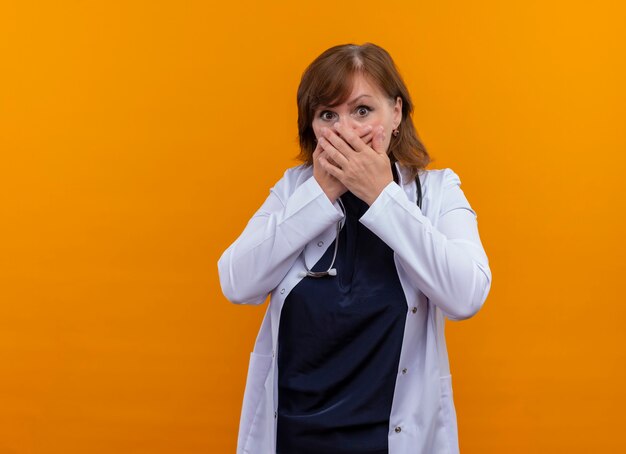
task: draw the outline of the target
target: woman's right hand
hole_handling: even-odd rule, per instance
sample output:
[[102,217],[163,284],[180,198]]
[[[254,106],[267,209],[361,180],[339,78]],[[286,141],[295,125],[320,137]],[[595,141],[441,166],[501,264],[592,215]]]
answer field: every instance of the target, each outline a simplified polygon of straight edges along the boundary
[[318,143],[313,153],[313,174],[315,179],[331,202],[334,203],[336,199],[345,193],[348,189],[339,180],[324,170],[319,161],[321,157],[328,160],[330,159]]
[[[318,161],[321,158],[326,160],[332,164],[336,165],[320,146],[318,142],[312,156],[313,158],[313,173],[314,177],[326,195],[333,204],[339,196],[347,192],[347,188],[335,177],[325,171]],[[361,139],[368,144],[372,141],[373,138],[372,127],[363,127],[357,131]]]

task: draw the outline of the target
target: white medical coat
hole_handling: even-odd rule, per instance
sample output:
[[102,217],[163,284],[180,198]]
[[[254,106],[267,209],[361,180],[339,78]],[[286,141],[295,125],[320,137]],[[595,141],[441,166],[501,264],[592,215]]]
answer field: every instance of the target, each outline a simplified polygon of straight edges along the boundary
[[[444,331],[444,317],[454,320],[468,319],[482,307],[491,286],[491,271],[478,233],[476,215],[461,190],[459,177],[450,169],[419,172],[423,195],[422,210],[416,204],[416,185],[414,180],[406,180],[403,168],[397,164],[400,183],[391,182],[359,220],[392,249],[397,270],[407,300],[408,310],[390,417],[388,440],[389,454],[455,454],[459,452],[456,417]],[[237,454],[274,454],[276,449],[277,371],[277,343],[281,308],[290,291],[300,280],[305,267],[312,268],[335,239],[337,223],[344,217],[337,203],[331,203],[313,176],[311,166],[299,166],[287,170],[236,241],[226,250],[217,263],[223,293],[232,303],[261,305],[269,293],[270,299],[250,360],[239,429]]]

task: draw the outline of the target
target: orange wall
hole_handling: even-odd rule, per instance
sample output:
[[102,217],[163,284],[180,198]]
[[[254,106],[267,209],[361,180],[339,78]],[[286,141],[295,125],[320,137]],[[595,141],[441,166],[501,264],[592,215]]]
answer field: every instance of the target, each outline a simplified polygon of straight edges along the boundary
[[216,262],[296,154],[295,92],[302,69],[322,50],[337,43],[373,41],[390,50],[404,75],[416,103],[415,123],[438,168],[452,167],[461,177],[466,194],[479,215],[479,224],[495,280],[485,308],[470,321],[447,324],[462,452],[466,454],[626,452],[622,431],[626,376],[624,280],[625,82],[623,8],[618,2],[525,1],[349,2],[223,2],[108,1],[4,1],[0,12],[0,453],[151,453],[233,453],[248,357],[265,307],[241,307],[228,304],[219,290]]

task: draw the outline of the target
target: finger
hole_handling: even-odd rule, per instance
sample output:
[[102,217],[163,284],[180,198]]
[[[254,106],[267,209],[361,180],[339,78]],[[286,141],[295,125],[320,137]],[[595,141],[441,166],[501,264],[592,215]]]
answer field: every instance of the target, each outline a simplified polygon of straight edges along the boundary
[[373,137],[373,133],[369,133],[366,135],[361,137],[362,141],[368,145],[370,145],[372,141]]
[[327,161],[331,164],[335,166],[339,167],[337,163],[330,157],[329,153],[325,151],[322,149],[320,149],[320,151],[318,155],[319,157],[324,156]]
[[323,151],[320,145],[319,146],[319,141],[317,141],[316,146],[312,154],[312,159],[314,163],[318,158],[321,152]]
[[357,133],[361,139],[365,144],[370,145],[371,141],[373,137],[372,127],[371,125],[367,125],[365,126],[357,127],[356,130]]
[[338,122],[333,125],[334,130],[340,134],[342,139],[354,150],[360,152],[364,151],[369,148],[361,138],[360,138],[358,134],[354,132],[351,128],[348,128]]
[[[329,142],[326,138],[322,137],[319,140],[320,145],[324,151],[324,153],[336,163],[340,168],[348,164],[348,160],[344,154],[349,152],[346,150],[343,152],[337,150],[333,143]],[[341,141],[338,146],[346,147],[350,148],[341,139],[337,137],[335,141]],[[354,152],[351,149],[350,152]]]
[[349,160],[350,156],[354,151],[347,142],[332,130],[327,130],[325,137],[326,141],[339,153],[346,159]]
[[359,136],[365,142],[367,142],[366,138],[369,136],[371,140],[373,127],[370,125],[365,125],[367,126],[357,127],[356,130]]
[[329,162],[325,155],[322,154],[318,159],[318,161],[324,170],[335,178],[340,179],[343,175],[343,171],[338,167],[334,165]]
[[384,132],[384,128],[381,126],[379,126],[374,133],[374,136],[372,142],[372,147],[377,153],[382,154],[387,154],[384,146],[384,141],[385,137]]

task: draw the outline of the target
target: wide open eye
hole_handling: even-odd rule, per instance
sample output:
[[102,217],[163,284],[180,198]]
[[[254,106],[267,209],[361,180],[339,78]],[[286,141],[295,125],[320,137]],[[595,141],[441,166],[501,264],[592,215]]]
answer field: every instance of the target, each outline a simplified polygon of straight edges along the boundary
[[370,107],[363,105],[358,107],[357,106],[356,113],[358,117],[364,117],[368,115],[371,111],[372,110]]
[[327,121],[332,121],[335,117],[335,113],[331,111],[325,110],[326,111],[322,111],[319,116],[322,120]]

